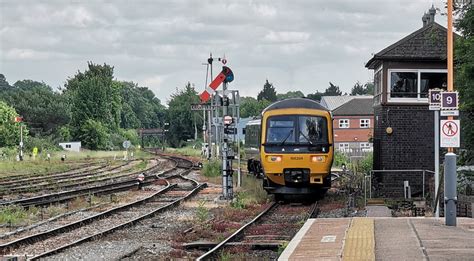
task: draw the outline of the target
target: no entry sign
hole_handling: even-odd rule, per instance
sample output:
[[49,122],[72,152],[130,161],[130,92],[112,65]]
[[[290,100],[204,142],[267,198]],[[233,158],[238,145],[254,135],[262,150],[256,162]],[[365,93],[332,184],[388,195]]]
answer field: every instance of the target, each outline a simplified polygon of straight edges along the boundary
[[456,148],[460,147],[460,121],[458,120],[441,120],[441,126],[440,130],[441,134],[441,147],[451,147]]

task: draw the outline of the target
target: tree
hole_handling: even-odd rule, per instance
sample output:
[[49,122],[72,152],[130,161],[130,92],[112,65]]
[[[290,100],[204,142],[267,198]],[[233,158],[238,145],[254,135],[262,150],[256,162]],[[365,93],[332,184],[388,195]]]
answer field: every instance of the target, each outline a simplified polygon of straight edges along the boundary
[[82,125],[89,119],[93,120],[102,124],[108,129],[115,131],[118,129],[120,123],[121,107],[120,84],[113,80],[113,67],[106,64],[102,65],[97,65],[90,62],[87,69],[84,73],[78,72],[74,77],[69,79],[65,85],[65,91],[70,100],[71,106],[71,129],[73,137],[77,138],[84,136]]
[[364,86],[363,86],[358,82],[356,82],[356,83],[352,89],[351,91],[351,95],[364,95],[366,94]]
[[283,94],[277,94],[277,98],[278,100],[282,100],[290,98],[300,98],[304,97],[304,94],[300,91],[288,91],[287,93]]
[[[14,118],[18,116],[18,115],[14,108],[10,107],[4,102],[0,101],[0,147],[4,147],[15,146],[19,144],[20,138],[20,123],[14,122]],[[25,127],[23,133],[26,137],[27,131]]]
[[96,121],[92,119],[87,119],[80,127],[80,133],[78,137],[81,141],[84,146],[85,147],[92,150],[103,149],[107,149],[108,136],[108,132],[106,127],[100,122]]
[[367,82],[367,83],[363,85],[358,82],[354,85],[354,86],[351,91],[351,95],[373,95],[374,91],[374,84],[371,82]]
[[163,125],[166,113],[165,108],[161,103],[161,101],[155,96],[153,92],[146,87],[140,87],[136,84],[132,82],[118,82],[121,86],[121,95],[122,105],[120,127],[125,129],[134,128],[157,128]]
[[474,7],[471,5],[466,7],[462,12],[460,18],[456,23],[456,27],[459,32],[461,32],[462,36],[456,38],[455,55],[455,64],[456,68],[455,75],[456,87],[459,92],[460,97],[461,123],[461,135],[466,151],[462,159],[468,164],[472,164],[474,161],[474,84],[473,86],[474,78]]
[[373,82],[367,82],[364,86],[367,94],[370,95],[374,95],[374,90],[375,86]]
[[188,139],[193,138],[195,131],[194,123],[201,125],[201,126],[196,126],[201,129],[202,123],[197,122],[193,112],[190,110],[191,104],[199,103],[199,97],[197,93],[190,83],[188,82],[184,89],[181,90],[177,89],[175,93],[171,95],[171,99],[168,103],[168,119],[169,123],[168,140],[172,146],[177,147],[181,146],[182,142]]
[[266,100],[272,102],[278,101],[277,100],[277,95],[274,87],[273,84],[269,83],[268,79],[267,79],[262,91],[258,94],[257,99],[259,101]]
[[313,94],[309,94],[308,93],[307,98],[320,102],[322,97],[325,94],[318,91],[315,91],[317,92]]
[[265,109],[269,104],[270,106],[271,102],[266,100],[258,101],[255,98],[251,97],[243,97],[241,98],[240,109],[240,115],[242,118],[253,117],[260,115],[264,108]]
[[340,87],[333,84],[334,83],[329,82],[330,86],[325,90],[324,95],[325,96],[341,96],[342,94],[342,93],[339,88]]
[[10,86],[7,80],[6,81],[6,77],[2,74],[0,74],[0,90],[4,89],[8,89]]
[[55,131],[58,127],[68,123],[70,118],[69,113],[69,108],[67,100],[65,96],[53,91],[52,88],[44,83],[31,80],[22,80],[16,82],[14,85],[7,89],[0,89],[1,99],[5,101],[16,109],[16,110],[24,119],[30,128],[31,134],[36,135],[44,134],[48,135]]

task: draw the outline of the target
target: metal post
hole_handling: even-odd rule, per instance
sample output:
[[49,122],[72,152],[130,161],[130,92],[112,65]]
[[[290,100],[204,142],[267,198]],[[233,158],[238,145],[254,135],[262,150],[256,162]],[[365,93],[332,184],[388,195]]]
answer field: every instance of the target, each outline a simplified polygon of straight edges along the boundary
[[456,154],[452,153],[453,152],[448,152],[445,156],[444,175],[445,191],[444,189],[445,197],[445,224],[448,226],[456,226],[456,219],[457,209],[456,211],[457,194],[456,187],[457,183],[456,162]]
[[212,104],[212,99],[211,102],[211,108],[208,112],[208,126],[207,130],[208,134],[208,142],[207,155],[207,159],[210,160],[212,155],[212,131],[211,122]]
[[423,181],[422,184],[423,182],[422,195],[423,199],[425,199],[425,170],[423,170],[423,175],[422,179],[423,177]]
[[440,114],[439,110],[435,110],[434,113],[434,124],[435,126],[434,131],[435,149],[434,147],[435,167],[434,165],[435,173],[435,195],[434,197],[436,206],[435,207],[436,211],[435,212],[435,217],[439,219],[439,201],[435,200],[438,198],[437,192],[438,194],[439,180],[439,149],[440,145],[439,134],[439,122],[440,124],[439,118],[439,114]]
[[20,123],[20,145],[19,143],[20,147],[20,161],[23,161],[23,145],[24,147],[23,138],[23,125],[24,124]]
[[[237,148],[238,152],[237,158],[238,164],[237,173],[238,175],[237,186],[240,187],[242,186],[241,166],[240,144],[240,135],[241,134],[237,133]],[[236,92],[236,98],[235,102],[237,117],[237,124],[241,123],[240,122],[240,97],[239,92]],[[239,131],[238,129],[237,127],[237,131]]]

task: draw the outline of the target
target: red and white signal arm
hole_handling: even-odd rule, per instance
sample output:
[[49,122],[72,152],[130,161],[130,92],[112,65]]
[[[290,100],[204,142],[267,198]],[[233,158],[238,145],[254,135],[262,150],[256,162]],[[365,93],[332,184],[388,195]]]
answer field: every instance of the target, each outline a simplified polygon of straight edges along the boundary
[[23,120],[23,118],[18,116],[17,115],[14,119],[14,122],[22,122]]

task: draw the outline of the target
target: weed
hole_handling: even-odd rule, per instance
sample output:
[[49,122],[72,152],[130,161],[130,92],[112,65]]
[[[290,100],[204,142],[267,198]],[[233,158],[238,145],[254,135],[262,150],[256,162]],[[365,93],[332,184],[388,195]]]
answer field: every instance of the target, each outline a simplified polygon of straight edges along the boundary
[[245,200],[245,196],[244,193],[240,192],[238,192],[234,198],[234,199],[231,204],[231,205],[233,208],[242,209],[246,208]]
[[203,226],[208,219],[209,219],[210,215],[209,210],[205,207],[205,203],[207,203],[203,200],[201,201],[200,201],[198,206],[197,209],[196,213],[199,223],[201,223]]
[[65,209],[63,207],[57,206],[51,206],[46,209],[46,213],[48,217],[53,217],[61,214],[65,212]]
[[220,254],[220,258],[218,258],[222,261],[226,261],[231,260],[232,254],[228,252],[222,251]]
[[207,177],[217,177],[221,175],[221,165],[220,161],[216,160],[212,160],[208,162],[205,162],[202,171],[203,175]]
[[0,208],[0,224],[4,224],[15,225],[21,224],[27,217],[27,212],[23,207],[14,205],[9,205],[11,206],[7,206]]
[[280,256],[288,245],[289,242],[286,241],[278,247],[278,256]]

